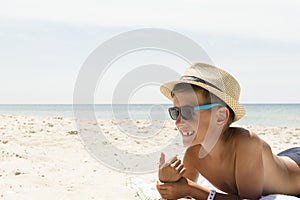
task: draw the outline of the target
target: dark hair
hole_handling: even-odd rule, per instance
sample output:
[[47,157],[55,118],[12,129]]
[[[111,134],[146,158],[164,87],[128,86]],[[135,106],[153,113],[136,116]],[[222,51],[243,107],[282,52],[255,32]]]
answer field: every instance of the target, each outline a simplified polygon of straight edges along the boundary
[[175,85],[171,93],[172,98],[173,97],[176,95],[173,93],[178,92],[182,92],[190,90],[192,90],[195,92],[200,92],[203,96],[207,102],[206,102],[207,104],[214,103],[219,103],[225,105],[229,109],[230,113],[229,119],[228,122],[228,126],[233,122],[234,118],[234,113],[233,111],[225,102],[215,95],[211,93],[207,90],[199,86],[187,83],[180,83]]

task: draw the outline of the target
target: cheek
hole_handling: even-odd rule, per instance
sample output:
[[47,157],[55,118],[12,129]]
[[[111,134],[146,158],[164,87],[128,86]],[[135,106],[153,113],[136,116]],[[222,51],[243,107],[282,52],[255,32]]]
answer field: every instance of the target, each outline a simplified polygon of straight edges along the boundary
[[210,120],[211,115],[207,112],[205,113],[201,113],[201,114],[199,113],[195,114],[192,122],[193,123],[193,127],[197,130],[202,130],[202,131],[207,129],[209,126],[211,119]]
[[194,118],[189,122],[191,127],[195,130],[198,131],[200,130],[201,124],[200,116],[196,116],[198,115],[194,116]]
[[199,112],[198,112],[194,114],[192,122],[194,123],[192,124],[196,124],[199,125],[200,124],[203,117],[204,116],[201,116]]

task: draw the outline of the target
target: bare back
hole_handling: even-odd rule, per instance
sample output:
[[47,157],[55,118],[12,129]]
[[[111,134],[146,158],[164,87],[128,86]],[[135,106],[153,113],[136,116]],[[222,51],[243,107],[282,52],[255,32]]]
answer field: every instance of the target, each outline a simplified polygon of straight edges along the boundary
[[188,148],[185,154],[184,163],[186,170],[185,176],[190,179],[196,181],[198,176],[196,171],[202,175],[212,183],[216,187],[224,192],[237,195],[241,197],[251,197],[255,198],[265,194],[279,193],[284,194],[300,194],[300,169],[297,164],[290,159],[285,157],[278,157],[273,154],[269,145],[255,134],[241,128],[229,128],[230,133],[230,137],[225,140],[220,139],[213,150],[205,157],[200,159],[198,155],[202,146],[198,145]]

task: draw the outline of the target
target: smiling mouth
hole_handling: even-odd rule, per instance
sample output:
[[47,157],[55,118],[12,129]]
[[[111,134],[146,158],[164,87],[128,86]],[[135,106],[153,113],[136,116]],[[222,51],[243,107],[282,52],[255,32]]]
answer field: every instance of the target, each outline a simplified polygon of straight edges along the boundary
[[194,135],[195,133],[195,131],[180,131],[181,135],[185,137],[189,137]]

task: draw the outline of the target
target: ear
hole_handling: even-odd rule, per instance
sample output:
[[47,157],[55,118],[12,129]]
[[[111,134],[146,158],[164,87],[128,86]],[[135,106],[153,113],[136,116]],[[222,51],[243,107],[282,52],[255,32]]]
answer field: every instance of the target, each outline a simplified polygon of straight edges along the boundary
[[217,124],[220,125],[224,125],[228,122],[230,113],[229,109],[226,107],[222,107],[218,109],[217,112]]

